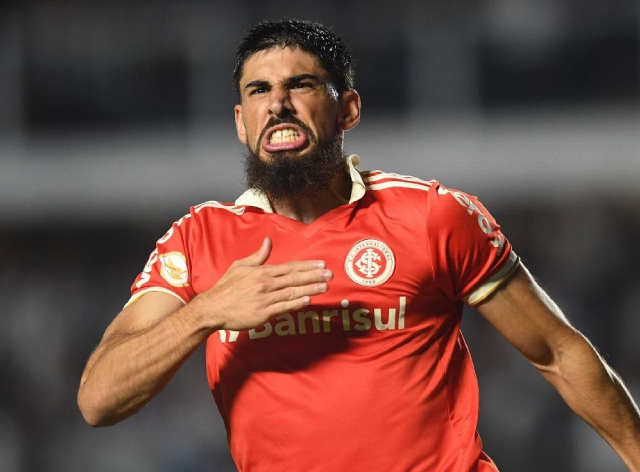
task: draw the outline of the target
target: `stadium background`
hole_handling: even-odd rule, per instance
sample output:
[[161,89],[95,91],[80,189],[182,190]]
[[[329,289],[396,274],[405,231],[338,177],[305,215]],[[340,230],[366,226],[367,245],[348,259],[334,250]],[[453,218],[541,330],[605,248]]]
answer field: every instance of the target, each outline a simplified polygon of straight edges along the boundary
[[[640,397],[640,250],[640,4],[635,0],[434,0],[430,1],[330,0],[314,3],[117,0],[109,2],[4,1],[0,9],[0,299],[2,303],[0,338],[0,470],[26,472],[169,472],[232,471],[222,426],[206,385],[202,350],[187,363],[172,384],[139,415],[115,427],[95,430],[84,424],[74,401],[82,366],[108,323],[128,298],[128,287],[142,267],[157,238],[193,204],[212,199],[232,200],[243,190],[241,147],[236,141],[232,117],[234,96],[230,78],[235,48],[247,27],[259,20],[293,16],[319,20],[333,26],[351,47],[357,61],[357,87],[364,101],[362,124],[347,136],[347,150],[361,155],[365,167],[440,179],[445,185],[479,195],[544,287],[626,380],[637,401]],[[481,390],[480,430],[486,449],[503,471],[614,472],[625,470],[608,446],[575,417],[543,379],[474,312],[467,313],[464,328],[479,375]]]

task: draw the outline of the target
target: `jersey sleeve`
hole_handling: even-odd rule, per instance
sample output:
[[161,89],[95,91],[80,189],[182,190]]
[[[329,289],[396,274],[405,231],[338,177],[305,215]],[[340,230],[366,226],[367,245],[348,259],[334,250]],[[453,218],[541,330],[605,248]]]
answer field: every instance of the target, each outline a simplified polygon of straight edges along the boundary
[[436,283],[452,300],[462,301],[472,306],[478,304],[496,290],[514,271],[520,262],[496,221],[476,197],[435,184],[429,192],[427,216],[427,234],[429,250]]
[[136,278],[131,287],[131,297],[125,306],[132,304],[145,294],[153,291],[167,293],[179,299],[183,304],[187,304],[196,295],[191,285],[191,269],[189,243],[193,236],[189,233],[192,228],[191,221],[193,213],[189,213],[174,223],[168,231],[157,241],[156,245],[142,271]]

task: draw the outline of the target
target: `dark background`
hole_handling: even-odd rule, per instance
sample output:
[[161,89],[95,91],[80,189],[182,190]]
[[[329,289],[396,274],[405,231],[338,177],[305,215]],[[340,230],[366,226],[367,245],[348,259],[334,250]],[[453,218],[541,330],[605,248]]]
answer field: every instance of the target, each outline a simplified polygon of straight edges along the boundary
[[[158,237],[192,205],[209,199],[232,200],[243,191],[242,148],[234,138],[232,73],[234,49],[251,23],[287,15],[323,21],[345,39],[357,60],[357,87],[363,99],[362,124],[347,136],[347,150],[361,155],[362,167],[411,174],[480,195],[530,269],[575,324],[621,374],[637,400],[640,396],[640,274],[640,137],[640,4],[635,0],[508,0],[401,2],[327,0],[322,3],[177,1],[97,1],[4,2],[0,8],[0,301],[0,470],[21,472],[232,471],[222,426],[206,384],[202,350],[186,363],[172,384],[139,415],[109,429],[92,429],[84,423],[74,401],[83,365],[111,319],[128,299],[128,287],[143,266]],[[564,405],[552,388],[472,310],[463,323],[482,387],[480,429],[486,448],[503,472],[614,472],[626,470],[607,445]]]

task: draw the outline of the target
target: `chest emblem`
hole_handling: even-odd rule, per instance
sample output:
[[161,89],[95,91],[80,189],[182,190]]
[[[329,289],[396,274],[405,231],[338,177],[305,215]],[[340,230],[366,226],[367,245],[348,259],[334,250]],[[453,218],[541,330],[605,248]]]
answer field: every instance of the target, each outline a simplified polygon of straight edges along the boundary
[[355,244],[349,252],[345,260],[345,271],[351,280],[359,285],[372,287],[381,285],[391,277],[395,268],[395,257],[389,246],[380,240],[372,239],[366,239]]

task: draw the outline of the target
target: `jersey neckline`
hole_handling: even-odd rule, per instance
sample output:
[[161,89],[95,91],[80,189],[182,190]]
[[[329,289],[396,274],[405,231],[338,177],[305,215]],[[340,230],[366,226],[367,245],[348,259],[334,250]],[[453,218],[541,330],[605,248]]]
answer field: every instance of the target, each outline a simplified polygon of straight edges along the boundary
[[[344,229],[335,225],[337,222],[350,216],[358,203],[354,202],[341,205],[333,209],[322,215],[310,223],[306,223],[281,215],[271,212],[265,214],[272,222],[282,229],[288,231],[297,233],[306,238],[312,237],[322,230],[327,227],[337,230]],[[259,211],[262,209],[256,209]]]
[[[349,173],[352,183],[351,193],[349,201],[349,205],[359,200],[364,196],[366,189],[365,184],[360,174],[360,172],[356,167],[360,162],[359,156],[353,154],[347,157],[347,162]],[[261,209],[266,213],[274,213],[273,209],[267,196],[259,190],[252,188],[247,190],[235,200],[235,205],[239,206],[254,207]]]
[[358,201],[362,199],[366,192],[366,187],[359,170],[355,167],[361,162],[359,156],[353,154],[347,157],[347,162],[349,174],[352,182],[351,195],[348,203],[337,207],[329,211],[310,223],[304,223],[294,219],[275,213],[271,205],[267,196],[262,192],[256,189],[248,189],[235,201],[235,205],[239,206],[243,206],[253,210],[261,211],[269,216],[274,223],[283,229],[297,233],[305,237],[311,237],[317,233],[326,226],[349,216],[357,204]]

